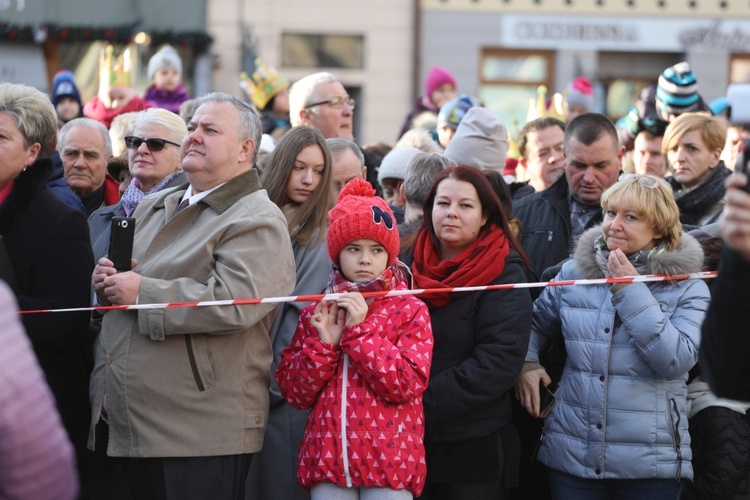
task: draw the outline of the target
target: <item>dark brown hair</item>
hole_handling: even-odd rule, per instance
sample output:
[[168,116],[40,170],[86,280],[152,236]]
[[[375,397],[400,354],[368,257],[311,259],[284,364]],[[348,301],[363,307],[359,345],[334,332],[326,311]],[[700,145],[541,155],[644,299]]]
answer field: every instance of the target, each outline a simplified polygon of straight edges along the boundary
[[[470,183],[475,189],[484,214],[487,218],[487,222],[480,229],[480,233],[486,230],[493,224],[497,225],[504,233],[512,249],[516,250],[523,260],[524,267],[531,268],[530,260],[510,229],[506,215],[501,203],[490,182],[482,171],[474,167],[464,165],[454,166],[440,172],[435,179],[423,205],[424,213],[421,228],[428,231],[435,247],[439,249],[439,241],[436,235],[432,220],[432,215],[434,203],[440,183],[448,178]],[[412,250],[415,244],[419,230],[403,241],[402,250]]]

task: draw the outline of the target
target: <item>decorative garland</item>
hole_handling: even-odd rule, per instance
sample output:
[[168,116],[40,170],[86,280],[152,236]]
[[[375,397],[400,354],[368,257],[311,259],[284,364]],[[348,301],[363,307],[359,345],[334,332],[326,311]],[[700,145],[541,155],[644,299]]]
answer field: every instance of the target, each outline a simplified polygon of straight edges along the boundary
[[[136,26],[100,27],[74,27],[62,25],[47,25],[23,26],[4,23],[0,23],[0,41],[6,41],[32,43],[42,43],[47,40],[70,41],[74,42],[83,41],[107,41],[113,43],[124,44],[131,43],[137,31]],[[151,38],[151,44],[155,46],[168,43],[179,48],[192,48],[200,53],[208,49],[213,40],[208,34],[195,32],[182,32],[162,31],[149,34]]]

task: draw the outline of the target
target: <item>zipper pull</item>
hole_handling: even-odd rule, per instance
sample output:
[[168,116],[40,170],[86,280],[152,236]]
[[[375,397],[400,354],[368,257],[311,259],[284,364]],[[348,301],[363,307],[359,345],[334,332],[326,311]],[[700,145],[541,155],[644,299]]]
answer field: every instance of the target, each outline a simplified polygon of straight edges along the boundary
[[555,233],[551,230],[549,231],[548,232],[548,242],[552,242],[553,240],[553,233]]

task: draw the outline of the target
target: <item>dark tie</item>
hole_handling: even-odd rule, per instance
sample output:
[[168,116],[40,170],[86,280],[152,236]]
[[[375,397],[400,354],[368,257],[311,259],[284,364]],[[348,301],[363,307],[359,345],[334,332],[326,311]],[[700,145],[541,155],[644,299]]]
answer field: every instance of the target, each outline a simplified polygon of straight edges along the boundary
[[180,211],[189,205],[189,200],[188,198],[184,198],[177,207],[175,212],[173,216],[177,214]]

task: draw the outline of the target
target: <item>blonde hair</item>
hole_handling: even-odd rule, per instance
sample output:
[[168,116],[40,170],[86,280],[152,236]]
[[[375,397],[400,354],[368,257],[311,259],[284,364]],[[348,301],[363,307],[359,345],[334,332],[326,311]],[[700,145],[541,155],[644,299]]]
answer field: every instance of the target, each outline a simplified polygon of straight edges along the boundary
[[640,175],[636,174],[617,182],[603,193],[601,197],[601,205],[604,213],[616,206],[627,205],[648,222],[656,234],[662,235],[657,242],[664,244],[669,251],[676,249],[680,243],[682,232],[682,226],[679,219],[680,212],[675,200],[672,188],[664,179],[651,175]]
[[19,131],[23,137],[25,150],[35,143],[41,144],[38,159],[51,155],[55,150],[57,138],[57,114],[47,95],[32,87],[21,84],[5,83],[0,83],[0,112],[13,118]]
[[709,150],[723,149],[726,141],[727,126],[721,119],[701,113],[692,113],[683,113],[672,121],[667,128],[664,135],[662,145],[662,153],[665,154],[671,149],[676,146],[685,134],[697,130],[700,134],[703,141]]

